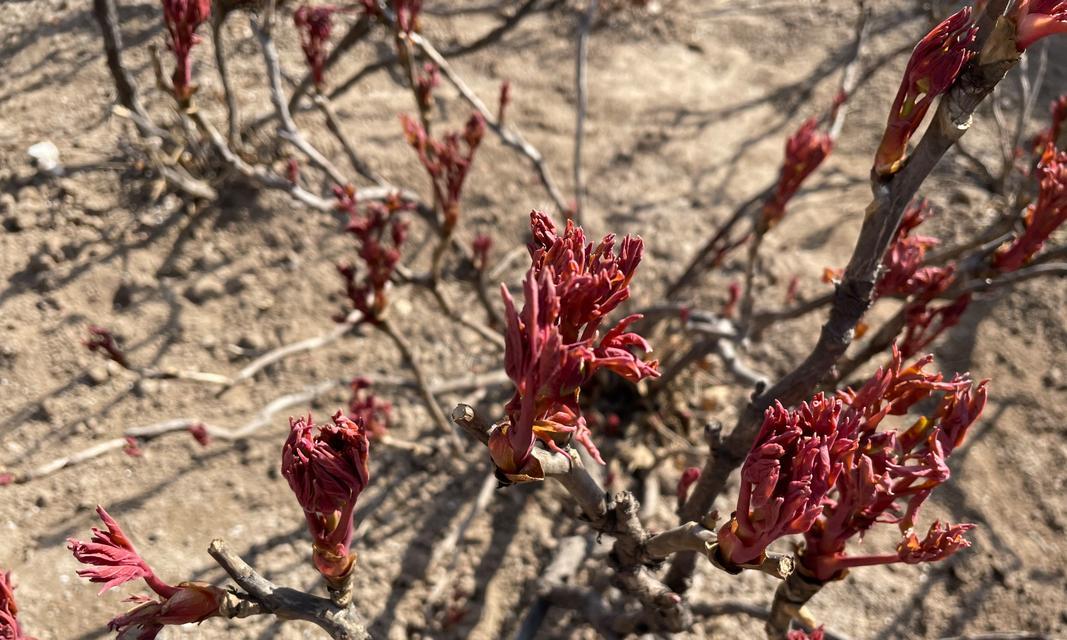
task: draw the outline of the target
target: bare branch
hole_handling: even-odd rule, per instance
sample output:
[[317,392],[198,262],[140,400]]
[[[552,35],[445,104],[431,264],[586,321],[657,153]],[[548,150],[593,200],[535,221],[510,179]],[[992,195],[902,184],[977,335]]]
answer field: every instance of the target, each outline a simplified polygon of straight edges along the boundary
[[392,325],[389,321],[382,319],[375,326],[384,332],[396,345],[406,365],[414,374],[423,403],[434,421],[448,436],[450,444],[456,451],[460,448],[459,439],[440,407],[435,397],[432,389],[408,342]]
[[272,613],[279,618],[308,621],[320,627],[336,640],[363,640],[370,637],[362,618],[353,606],[339,607],[329,600],[289,588],[275,585],[257,572],[236,554],[220,539],[215,539],[207,550],[211,556],[249,596],[258,603],[264,612]]
[[233,387],[253,377],[260,371],[292,355],[316,349],[329,345],[353,331],[362,322],[362,313],[353,310],[345,320],[328,333],[278,347],[258,357],[242,369],[238,373],[227,385],[216,394],[217,398]]
[[240,141],[240,126],[237,99],[230,80],[225,48],[223,42],[223,35],[226,13],[218,12],[212,17],[212,25],[213,45],[217,69],[224,92],[227,109],[228,123],[228,141],[231,146],[236,146]]
[[299,149],[315,165],[324,171],[336,185],[343,186],[351,183],[330,160],[323,155],[302,136],[293,120],[284,97],[280,65],[276,48],[268,26],[261,24],[259,19],[252,15],[249,22],[260,43],[271,91],[271,97],[277,115],[281,123],[278,134]]
[[122,62],[122,51],[123,47],[114,0],[93,0],[93,13],[101,29],[104,42],[107,64],[117,91],[117,99],[120,104],[137,114],[147,121],[148,117],[140,101],[135,81]]
[[573,154],[573,175],[575,194],[574,215],[576,223],[581,224],[582,219],[585,188],[582,172],[582,156],[584,136],[584,128],[587,110],[587,89],[588,43],[591,28],[597,12],[598,0],[589,0],[586,9],[580,18],[577,33],[575,73],[576,109],[576,121]]
[[[530,14],[541,0],[525,0],[514,13],[482,36],[467,44],[455,46],[441,52],[445,58],[455,58],[475,52],[498,41],[521,22],[523,18]],[[399,62],[399,57],[395,54],[378,59],[362,68],[329,93],[330,100],[335,100],[355,86],[364,78],[380,70],[391,67]],[[549,4],[558,4],[558,0],[554,0]]]
[[499,122],[496,116],[462,79],[448,62],[427,40],[417,33],[412,33],[410,37],[412,42],[435,64],[468,104],[481,114],[487,124],[499,137],[504,144],[516,150],[530,161],[538,175],[546,191],[561,213],[569,210],[566,201],[549,172],[543,157],[539,151],[523,138],[520,132],[513,127],[506,126]]

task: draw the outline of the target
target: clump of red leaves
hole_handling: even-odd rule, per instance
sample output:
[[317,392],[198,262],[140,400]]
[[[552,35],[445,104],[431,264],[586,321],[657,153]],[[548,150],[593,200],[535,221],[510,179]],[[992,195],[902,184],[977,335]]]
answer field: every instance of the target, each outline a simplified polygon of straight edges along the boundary
[[1025,215],[1025,230],[1006,245],[998,249],[993,259],[993,267],[1003,272],[1014,271],[1022,267],[1039,252],[1050,235],[1067,220],[1067,152],[1059,152],[1053,145],[1047,148],[1044,156],[1038,166],[1039,191],[1037,201],[1029,206]]
[[[911,233],[932,214],[927,201],[912,202],[905,212],[895,238],[883,258],[881,275],[874,290],[874,298],[891,296],[905,299],[903,334],[900,339],[899,348],[904,358],[910,358],[923,350],[946,330],[959,323],[971,300],[970,294],[963,294],[942,305],[935,304],[935,300],[947,291],[956,281],[956,267],[951,263],[943,267],[925,265],[927,251],[939,244],[938,239]],[[842,270],[826,268],[823,275],[823,282],[830,282],[843,276]],[[857,337],[862,337],[858,326]]]
[[362,321],[377,324],[384,316],[388,303],[388,291],[391,279],[401,256],[401,249],[407,237],[407,224],[400,219],[400,213],[411,208],[409,204],[395,195],[382,202],[369,202],[360,209],[357,205],[354,189],[335,187],[335,196],[338,201],[338,209],[349,213],[350,218],[346,230],[357,239],[357,255],[361,263],[359,267],[347,261],[338,262],[337,268],[345,282],[347,296],[353,309],[360,311],[363,315]]
[[699,478],[702,470],[698,467],[689,467],[684,470],[679,479],[676,489],[676,493],[678,508],[681,509],[685,502],[688,496],[689,490],[692,486]]
[[[854,442],[839,458],[841,469],[834,482],[833,492],[823,500],[817,519],[804,535],[804,544],[799,557],[803,570],[820,582],[840,578],[849,568],[878,564],[938,561],[970,545],[961,535],[974,525],[946,525],[936,521],[923,539],[914,532],[918,512],[932,491],[951,476],[945,460],[959,445],[984,408],[987,396],[986,382],[975,385],[965,374],[946,381],[941,374],[923,371],[933,358],[928,355],[905,368],[900,351],[894,349],[893,360],[858,391],[848,390],[837,393],[842,407],[841,418]],[[861,536],[877,523],[897,524],[903,538],[894,553],[870,555],[850,555],[845,552],[848,541]],[[930,414],[919,418],[904,430],[878,429],[887,415],[905,416],[916,404],[940,393],[938,404]]]
[[630,350],[651,351],[643,337],[626,331],[641,315],[627,316],[602,334],[601,329],[607,315],[629,296],[629,285],[643,254],[643,241],[637,237],[626,236],[615,253],[615,235],[606,235],[599,244],[587,243],[583,230],[569,221],[562,235],[544,212],[531,212],[533,240],[529,246],[532,262],[524,282],[524,304],[520,313],[506,288],[502,287],[507,319],[505,369],[515,386],[515,393],[506,406],[507,418],[492,431],[489,446],[491,455],[500,473],[514,481],[544,478],[544,474],[531,452],[537,439],[554,449],[573,440],[580,442],[596,460],[602,461],[590,438],[590,432],[578,404],[579,390],[599,369],[607,369],[631,381],[658,376],[657,362],[644,362]]
[[833,141],[829,134],[818,131],[818,119],[810,118],[787,140],[784,159],[777,184],[770,198],[764,205],[760,224],[764,230],[771,228],[784,217],[787,204],[795,195],[805,180],[822,163],[832,150]]
[[1042,154],[1050,147],[1054,147],[1060,140],[1065,122],[1067,122],[1067,94],[1061,96],[1051,104],[1050,125],[1047,129],[1039,133],[1033,140],[1033,149],[1038,154]]
[[89,351],[101,353],[106,357],[125,368],[129,368],[129,364],[113,333],[107,328],[91,324],[88,328],[88,337],[82,343]]
[[887,251],[882,263],[882,273],[875,290],[875,297],[890,296],[928,298],[943,292],[953,280],[954,267],[925,267],[926,252],[930,249],[938,245],[939,241],[933,237],[911,234],[915,229],[932,215],[932,210],[926,200],[910,203],[906,210],[894,241]]
[[77,560],[89,568],[77,571],[79,576],[104,585],[100,593],[130,581],[142,579],[158,597],[134,596],[129,600],[139,603],[135,608],[109,621],[108,628],[118,632],[118,637],[140,640],[153,640],[165,626],[197,623],[217,614],[227,595],[225,590],[200,582],[183,582],[173,586],[161,580],[139,554],[118,524],[102,507],[97,507],[97,512],[107,530],[92,528],[89,543],[68,538],[68,547]]
[[170,36],[168,46],[175,55],[176,65],[172,80],[175,96],[182,104],[186,104],[197,89],[191,82],[191,63],[190,56],[193,46],[202,40],[195,32],[198,27],[209,18],[211,9],[211,0],[162,0],[165,25]]
[[741,469],[741,486],[736,510],[718,532],[718,542],[721,560],[733,565],[754,564],[763,559],[767,548],[772,542],[786,535],[804,533],[819,515],[822,503],[841,470],[843,455],[854,446],[850,424],[841,417],[845,405],[840,398],[820,395],[791,411],[779,404],[768,408],[760,432]]
[[1024,51],[1035,42],[1050,35],[1067,33],[1067,0],[1019,0],[1015,4],[1013,15],[1016,21],[1016,46],[1019,52]]
[[362,421],[349,419],[339,412],[333,416],[332,424],[319,426],[314,424],[310,415],[306,418],[290,419],[290,434],[283,448],[281,470],[302,509],[313,540],[313,563],[330,586],[342,587],[354,567],[355,557],[350,551],[353,528],[353,515],[358,497],[369,482],[368,456],[370,444]]
[[439,68],[433,63],[428,62],[423,65],[422,72],[418,74],[415,80],[415,93],[417,104],[421,113],[427,113],[432,109],[433,91],[439,86],[440,80]]
[[430,137],[420,123],[403,114],[401,118],[407,141],[418,154],[420,162],[430,178],[435,198],[442,213],[441,237],[451,237],[460,216],[460,201],[465,181],[469,173],[477,150],[484,136],[485,122],[479,113],[474,113],[469,118],[462,132],[449,132],[440,140]]
[[490,253],[493,242],[490,235],[482,233],[478,233],[472,241],[472,256],[475,269],[480,273],[485,273],[488,269]]
[[423,4],[422,0],[390,0],[390,4],[393,10],[395,17],[397,29],[401,32],[409,34],[419,30],[418,20]]
[[9,573],[0,572],[0,640],[35,640],[22,632],[17,618],[18,610],[13,593],[14,589]]
[[790,630],[787,634],[787,640],[824,640],[825,636],[824,627],[821,626],[813,630],[812,630],[810,634],[800,629]]
[[327,54],[327,49],[333,25],[333,15],[342,9],[333,5],[321,5],[313,7],[305,4],[301,6],[294,12],[293,20],[299,34],[302,49],[316,88],[321,91],[324,87],[324,70]]
[[369,379],[362,377],[356,377],[349,383],[352,394],[349,404],[348,416],[355,422],[363,425],[369,439],[373,441],[384,437],[388,432],[392,409],[391,403],[381,400],[369,390],[372,384]]
[[926,35],[916,46],[906,67],[903,79],[891,109],[885,131],[875,159],[874,171],[880,175],[890,175],[897,172],[904,161],[909,140],[918,128],[935,99],[951,87],[963,68],[973,55],[971,48],[977,35],[977,28],[973,23],[971,7],[965,7],[942,22]]

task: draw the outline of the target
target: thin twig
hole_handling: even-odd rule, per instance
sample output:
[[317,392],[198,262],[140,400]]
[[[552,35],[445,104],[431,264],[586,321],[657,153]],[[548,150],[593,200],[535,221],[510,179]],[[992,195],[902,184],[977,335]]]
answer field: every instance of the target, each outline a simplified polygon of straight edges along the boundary
[[271,613],[281,619],[301,620],[313,623],[327,632],[334,640],[362,640],[370,638],[364,622],[354,606],[339,607],[330,600],[289,588],[275,585],[257,572],[235,553],[219,538],[211,542],[208,552],[247,595],[261,606],[263,611]]
[[[497,42],[505,35],[519,24],[522,19],[531,13],[536,6],[542,0],[525,0],[512,15],[508,17],[498,25],[470,43],[452,47],[441,52],[445,58],[456,58],[472,53]],[[330,100],[335,100],[358,84],[364,78],[380,70],[392,67],[399,62],[399,57],[394,54],[381,58],[363,67],[330,92]],[[557,0],[549,4],[558,4]]]
[[432,389],[408,342],[392,325],[388,320],[382,319],[375,326],[383,331],[396,345],[406,365],[412,372],[415,377],[423,403],[434,421],[449,437],[449,442],[457,451],[460,447],[460,441],[437,401]]
[[585,12],[580,16],[577,33],[575,73],[576,109],[576,121],[573,154],[573,176],[575,193],[574,208],[574,217],[577,224],[582,223],[585,188],[582,171],[582,157],[585,123],[587,111],[587,90],[588,42],[591,29],[596,15],[598,4],[598,0],[589,0]]
[[277,51],[271,34],[269,22],[250,15],[250,22],[259,42],[267,70],[271,99],[280,122],[279,136],[291,143],[298,149],[316,166],[323,170],[335,184],[342,186],[352,183],[332,162],[307,141],[299,131],[285,101],[280,65]]
[[501,124],[496,116],[462,79],[447,60],[424,37],[413,32],[410,37],[412,42],[434,63],[465,100],[483,117],[486,123],[498,136],[502,142],[527,158],[533,166],[546,191],[560,212],[569,211],[566,201],[551,175],[541,153],[527,141],[515,127]]
[[363,315],[357,311],[352,311],[347,318],[328,333],[316,336],[278,347],[260,356],[239,371],[225,387],[217,392],[216,397],[220,397],[231,388],[255,376],[259,371],[292,355],[312,350],[326,346],[347,335],[360,325]]

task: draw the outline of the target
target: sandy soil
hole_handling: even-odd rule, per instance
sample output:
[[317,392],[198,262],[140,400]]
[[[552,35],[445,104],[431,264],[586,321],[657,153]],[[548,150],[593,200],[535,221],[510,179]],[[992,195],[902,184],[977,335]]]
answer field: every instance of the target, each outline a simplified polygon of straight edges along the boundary
[[[331,330],[342,297],[333,262],[353,251],[337,217],[303,209],[284,198],[229,183],[218,202],[197,209],[153,190],[154,180],[132,161],[130,125],[110,113],[114,93],[88,2],[13,0],[0,13],[0,216],[0,470],[23,471],[135,426],[183,416],[236,427],[272,399],[329,378],[404,374],[392,345],[372,333],[289,359],[218,400],[210,386],[178,381],[137,383],[131,373],[109,367],[79,346],[89,322],[114,328],[135,363],[233,374],[264,349]],[[591,40],[587,163],[591,232],[641,233],[648,244],[647,261],[634,285],[636,305],[653,302],[714,224],[775,177],[785,135],[828,104],[847,56],[854,6],[846,0],[738,3],[665,0],[658,16],[625,12],[597,26]],[[990,630],[1020,630],[1067,635],[1067,498],[1067,448],[1062,417],[1067,410],[1067,292],[1060,282],[1033,282],[980,299],[935,349],[941,368],[993,379],[990,405],[967,445],[953,457],[954,480],[937,493],[926,515],[978,523],[974,547],[942,565],[867,569],[824,591],[811,606],[820,619],[856,638],[936,638]],[[0,489],[0,566],[14,573],[24,628],[42,640],[103,637],[105,620],[124,609],[119,592],[97,598],[63,545],[68,536],[86,537],[97,503],[107,505],[166,579],[223,580],[204,549],[221,536],[278,583],[307,588],[316,584],[299,510],[277,468],[288,421],[280,414],[251,441],[202,447],[185,435],[150,442],[141,458],[112,454],[33,482]],[[583,529],[561,513],[559,487],[521,487],[495,493],[487,512],[473,522],[455,558],[438,558],[433,549],[463,517],[489,466],[482,452],[461,472],[448,476],[434,460],[382,446],[373,452],[374,484],[362,500],[357,597],[377,637],[497,638],[512,634],[535,593],[529,580],[550,560],[557,539]],[[917,39],[928,19],[922,8],[908,2],[879,5],[865,65],[874,70],[857,93],[839,146],[764,246],[772,282],[764,305],[777,306],[790,274],[799,274],[804,296],[823,291],[821,268],[846,262],[867,200],[866,169],[906,57],[882,57]],[[573,126],[573,15],[536,13],[496,46],[456,61],[456,68],[488,99],[505,77],[515,88],[510,118],[544,154],[568,194]],[[550,203],[523,161],[490,136],[470,178],[460,235],[467,242],[480,230],[494,235],[494,259],[524,239],[527,211]],[[336,102],[356,147],[391,181],[426,192],[425,177],[403,140],[395,114],[410,110],[410,95],[387,73],[376,73]],[[442,321],[428,295],[398,295],[397,319],[436,381],[499,368],[501,358],[472,334]],[[947,241],[964,237],[1001,206],[952,154],[923,191],[943,210],[931,229]],[[237,14],[226,26],[245,118],[268,110],[261,59],[245,18]],[[142,87],[152,86],[147,46],[163,42],[157,2],[122,0],[123,32]],[[751,351],[754,364],[781,374],[812,346],[819,317],[781,326]],[[216,621],[163,633],[164,638],[317,638],[310,626]],[[703,566],[693,597],[769,603],[773,582],[760,574],[730,579]],[[413,393],[382,391],[397,406],[393,434],[408,440],[434,442],[439,435]],[[491,14],[426,17],[426,33],[438,43],[465,42],[496,24]],[[729,423],[747,393],[714,366],[692,388],[720,400],[722,421]],[[224,122],[209,41],[196,50],[196,74],[209,118]],[[760,638],[758,621],[722,616],[698,625],[689,638]],[[54,141],[68,170],[62,179],[36,176],[25,150],[42,139]],[[553,610],[542,637],[594,637],[592,630],[571,614]],[[381,35],[360,46],[331,76],[339,81],[388,48]],[[1042,105],[1067,87],[1067,46],[1055,46]],[[738,271],[730,264],[697,295],[698,303],[717,308]],[[313,142],[334,158],[344,157],[316,114],[298,118]],[[968,142],[974,153],[995,160],[990,117],[983,115]],[[297,39],[286,21],[279,37],[286,70],[303,73]],[[469,113],[449,87],[439,90],[442,121],[457,125]],[[339,387],[311,404],[322,419],[346,401]],[[163,122],[174,121],[167,97],[146,90],[152,112]],[[411,261],[426,264],[425,227],[416,225]],[[671,524],[671,488],[652,523]],[[672,487],[678,468],[662,470],[663,487]],[[460,304],[475,304],[469,291],[453,288]],[[874,535],[863,546],[893,544]]]

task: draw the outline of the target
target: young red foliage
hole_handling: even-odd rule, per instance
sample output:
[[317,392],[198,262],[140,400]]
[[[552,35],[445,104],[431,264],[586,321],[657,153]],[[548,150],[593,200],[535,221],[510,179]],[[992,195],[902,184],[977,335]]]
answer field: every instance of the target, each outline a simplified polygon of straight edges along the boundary
[[824,628],[821,626],[812,631],[810,634],[800,629],[790,630],[787,634],[787,640],[824,640],[825,636]]
[[1067,220],[1067,152],[1061,152],[1049,146],[1045,155],[1038,167],[1039,192],[1037,201],[1029,206],[1025,215],[1025,230],[1006,245],[998,249],[993,259],[993,266],[1003,272],[1014,271],[1022,267],[1039,252],[1050,235]]
[[786,535],[804,533],[819,515],[823,501],[841,469],[843,456],[854,447],[851,424],[842,420],[843,400],[820,394],[791,411],[777,403],[767,409],[762,427],[741,469],[741,486],[735,512],[718,531],[718,544],[723,560],[736,565],[760,562],[771,543]]
[[472,165],[475,154],[484,136],[486,123],[480,114],[475,113],[470,116],[462,133],[456,132],[447,133],[441,141],[430,137],[419,123],[404,114],[401,119],[407,140],[416,151],[420,161],[431,180],[436,202],[440,205],[443,217],[441,235],[446,238],[451,235],[458,221],[460,213],[460,201],[464,184]]
[[381,400],[369,390],[372,385],[371,381],[363,377],[356,377],[349,383],[352,394],[349,404],[349,416],[354,422],[363,424],[369,439],[373,441],[381,438],[387,434],[392,410],[391,403]]
[[472,252],[474,267],[478,272],[483,273],[487,270],[489,262],[489,257],[493,242],[490,236],[483,233],[479,233],[475,237],[472,243]]
[[539,479],[544,475],[530,454],[537,438],[553,449],[572,440],[580,442],[596,460],[602,462],[578,403],[580,388],[601,369],[607,369],[633,382],[659,375],[656,362],[643,362],[630,349],[652,350],[642,336],[625,331],[640,315],[625,317],[601,336],[601,328],[606,316],[629,297],[629,285],[643,254],[643,241],[637,237],[626,236],[615,254],[615,235],[607,235],[596,245],[587,242],[583,231],[570,220],[561,236],[546,214],[535,211],[531,213],[532,242],[529,246],[532,263],[524,282],[524,305],[520,314],[505,286],[501,288],[506,308],[506,334],[505,369],[515,386],[515,393],[506,406],[507,418],[490,434],[490,453],[500,472],[512,480]]
[[88,330],[89,337],[81,342],[89,351],[102,353],[109,359],[115,362],[125,368],[129,368],[129,364],[114,335],[109,329],[95,325],[89,325]]
[[129,581],[143,579],[159,598],[135,596],[129,599],[140,604],[136,608],[111,620],[107,626],[118,633],[118,638],[133,640],[153,640],[164,626],[198,623],[217,614],[226,597],[225,590],[200,582],[182,582],[174,587],[161,580],[139,554],[116,521],[101,507],[97,507],[97,512],[107,529],[106,533],[93,527],[91,541],[87,543],[68,538],[68,547],[78,561],[91,567],[77,572],[79,576],[88,578],[91,582],[105,583],[100,593]]
[[973,55],[971,47],[977,37],[977,27],[973,24],[971,7],[965,7],[942,22],[926,35],[916,46],[906,67],[903,79],[891,109],[885,131],[875,158],[874,171],[882,176],[897,173],[904,160],[909,140],[918,128],[935,99],[951,87],[965,65]]
[[764,205],[760,224],[764,230],[772,228],[785,216],[787,204],[795,195],[803,183],[832,151],[833,141],[829,134],[818,131],[818,119],[810,118],[787,140],[784,160],[780,170],[778,182],[770,198]]
[[13,593],[14,589],[9,573],[0,572],[0,640],[35,640],[29,636],[23,633],[17,618],[18,610]]
[[[804,544],[799,557],[803,570],[818,580],[826,581],[842,577],[849,568],[866,565],[939,560],[968,545],[961,535],[973,525],[944,526],[937,521],[922,541],[913,532],[919,510],[932,490],[950,478],[946,458],[959,446],[985,406],[987,395],[986,383],[973,384],[967,376],[958,376],[947,382],[940,373],[932,374],[923,370],[933,359],[929,355],[904,368],[901,352],[894,349],[893,360],[858,391],[847,389],[837,394],[843,404],[842,419],[848,421],[856,445],[841,458],[842,468],[831,493],[823,502],[819,516],[804,536]],[[862,535],[877,523],[897,524],[903,538],[895,553],[857,556],[845,554],[848,541]],[[906,430],[877,429],[887,415],[905,415],[912,406],[936,393],[943,394],[931,415],[922,417]]]
[[211,10],[211,0],[162,0],[165,25],[170,36],[168,46],[175,55],[176,65],[172,80],[175,96],[182,104],[187,102],[197,88],[191,83],[191,65],[190,54],[194,45],[202,40],[195,32],[199,26],[209,18]]
[[1067,93],[1052,102],[1050,109],[1050,123],[1049,128],[1039,133],[1033,140],[1033,149],[1038,155],[1042,155],[1045,151],[1051,147],[1055,147],[1061,140],[1064,125],[1067,120]]
[[332,16],[341,9],[333,5],[321,5],[313,7],[305,4],[301,6],[294,12],[293,19],[300,37],[301,46],[315,85],[321,91],[324,87],[324,69],[329,41],[333,25]]
[[1035,42],[1047,36],[1058,34],[1067,33],[1067,0],[1017,0],[1013,15],[1016,21],[1017,28],[1016,35],[1016,46],[1019,52],[1024,51]]
[[698,467],[689,467],[684,470],[679,479],[676,489],[676,495],[679,509],[683,506],[688,494],[690,488],[699,478],[702,470]]
[[[388,305],[388,292],[393,274],[401,258],[401,248],[407,239],[407,224],[400,219],[399,214],[411,207],[397,197],[392,197],[383,202],[370,202],[359,212],[353,188],[335,187],[335,196],[338,201],[338,209],[348,212],[350,217],[346,230],[357,238],[357,254],[362,264],[362,270],[347,261],[338,262],[337,268],[345,282],[347,296],[353,308],[364,314],[362,321],[376,324],[381,321]],[[342,322],[347,313],[337,319]]]

